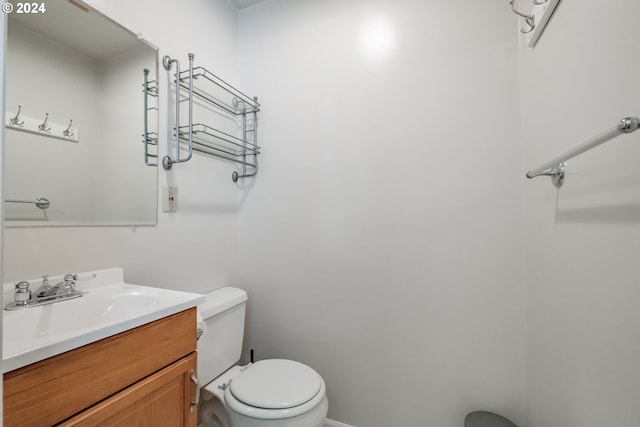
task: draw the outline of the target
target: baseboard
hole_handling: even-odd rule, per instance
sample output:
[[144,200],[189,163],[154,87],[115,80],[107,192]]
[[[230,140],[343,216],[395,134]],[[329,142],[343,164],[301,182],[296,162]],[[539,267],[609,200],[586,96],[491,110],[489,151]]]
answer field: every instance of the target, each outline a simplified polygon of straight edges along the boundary
[[335,421],[328,419],[326,419],[325,422],[324,427],[355,427],[353,426]]

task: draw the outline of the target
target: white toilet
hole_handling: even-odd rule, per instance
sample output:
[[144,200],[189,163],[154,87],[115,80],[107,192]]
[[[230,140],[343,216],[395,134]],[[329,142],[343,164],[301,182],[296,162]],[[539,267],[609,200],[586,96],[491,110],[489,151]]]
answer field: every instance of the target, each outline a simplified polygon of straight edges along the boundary
[[244,366],[237,366],[241,353],[244,331],[245,309],[248,294],[240,289],[227,287],[206,294],[206,302],[198,307],[198,327],[203,332],[198,341],[198,376],[202,386],[198,422],[200,427],[323,427],[328,410],[328,404],[324,381],[317,372],[302,363],[281,359],[268,359]]

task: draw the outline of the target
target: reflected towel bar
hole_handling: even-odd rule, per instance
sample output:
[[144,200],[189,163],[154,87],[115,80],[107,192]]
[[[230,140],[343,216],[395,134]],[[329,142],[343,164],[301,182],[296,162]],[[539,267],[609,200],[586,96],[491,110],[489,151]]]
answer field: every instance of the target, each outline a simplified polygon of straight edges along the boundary
[[526,177],[530,179],[540,176],[550,176],[553,184],[558,188],[562,186],[564,179],[565,166],[564,162],[620,135],[634,132],[640,128],[640,119],[636,117],[628,117],[623,119],[614,127],[580,145],[558,157],[526,173]]
[[47,198],[41,197],[39,197],[35,200],[5,200],[6,203],[21,203],[34,204],[39,208],[44,210],[48,208],[50,206],[50,202]]

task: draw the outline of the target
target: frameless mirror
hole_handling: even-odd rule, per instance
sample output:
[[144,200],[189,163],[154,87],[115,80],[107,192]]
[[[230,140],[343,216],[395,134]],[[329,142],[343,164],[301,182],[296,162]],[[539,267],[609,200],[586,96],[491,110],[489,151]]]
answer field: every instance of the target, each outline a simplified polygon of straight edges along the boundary
[[157,167],[145,164],[144,117],[148,117],[148,127],[157,129],[157,96],[151,97],[143,94],[144,69],[149,70],[148,80],[155,81],[158,67],[157,49],[103,15],[72,0],[48,0],[37,13],[17,13],[21,3],[14,3],[14,11],[8,14],[8,27],[5,66],[5,123],[4,192],[5,226],[124,225],[154,225],[157,220]]

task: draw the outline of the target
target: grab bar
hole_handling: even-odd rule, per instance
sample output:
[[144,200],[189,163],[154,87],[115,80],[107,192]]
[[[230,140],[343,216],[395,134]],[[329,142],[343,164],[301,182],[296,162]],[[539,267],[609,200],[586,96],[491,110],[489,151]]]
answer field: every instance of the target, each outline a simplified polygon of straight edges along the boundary
[[636,117],[625,117],[616,126],[589,140],[562,155],[555,158],[534,169],[527,172],[526,177],[530,179],[540,176],[550,176],[553,184],[560,189],[564,181],[565,166],[564,162],[608,141],[622,134],[632,133],[640,128],[640,119]]
[[33,200],[14,200],[6,199],[5,202],[8,203],[18,203],[35,204],[38,208],[43,210],[47,209],[50,205],[50,201],[46,198],[42,197],[38,197],[37,199]]

